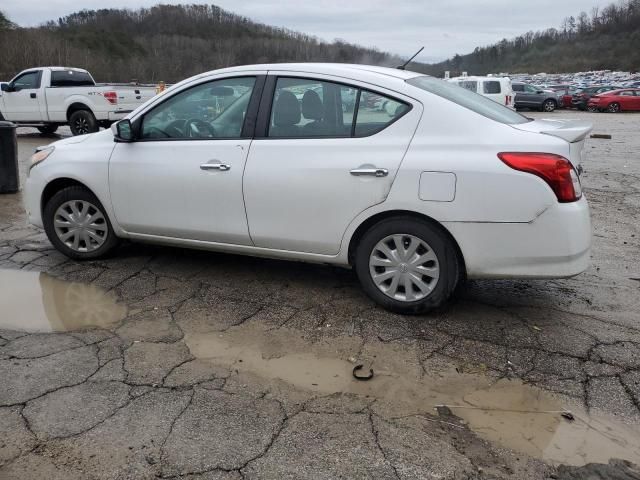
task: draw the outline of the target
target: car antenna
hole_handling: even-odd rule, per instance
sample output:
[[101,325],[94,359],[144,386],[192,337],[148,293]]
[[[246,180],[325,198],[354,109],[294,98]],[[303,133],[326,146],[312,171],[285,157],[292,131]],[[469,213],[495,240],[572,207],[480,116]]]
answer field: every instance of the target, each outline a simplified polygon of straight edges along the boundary
[[403,64],[397,67],[396,68],[400,70],[405,70],[406,66],[423,50],[424,50],[424,46],[423,46],[410,58]]

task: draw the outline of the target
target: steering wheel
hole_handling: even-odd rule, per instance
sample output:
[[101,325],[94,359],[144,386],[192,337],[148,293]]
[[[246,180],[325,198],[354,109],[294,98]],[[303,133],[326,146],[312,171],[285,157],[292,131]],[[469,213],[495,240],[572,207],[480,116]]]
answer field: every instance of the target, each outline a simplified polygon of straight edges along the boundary
[[197,118],[193,118],[186,121],[184,127],[185,133],[187,137],[194,138],[211,138],[215,136],[215,132],[213,127],[208,123],[203,120]]

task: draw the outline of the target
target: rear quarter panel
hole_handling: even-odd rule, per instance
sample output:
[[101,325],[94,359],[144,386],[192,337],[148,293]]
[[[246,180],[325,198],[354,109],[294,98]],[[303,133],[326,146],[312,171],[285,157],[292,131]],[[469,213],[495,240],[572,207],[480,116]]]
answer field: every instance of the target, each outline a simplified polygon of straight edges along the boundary
[[[548,152],[569,157],[569,145],[566,141],[546,135],[517,130],[510,126],[489,119],[443,99],[433,96],[425,106],[425,112],[401,166],[388,198],[389,205],[403,205],[443,222],[530,222],[556,201],[555,195],[547,184],[536,176],[514,170],[504,164],[497,156],[498,152],[513,151]],[[456,176],[455,196],[452,201],[425,201],[418,198],[420,175],[424,172],[451,172]]]

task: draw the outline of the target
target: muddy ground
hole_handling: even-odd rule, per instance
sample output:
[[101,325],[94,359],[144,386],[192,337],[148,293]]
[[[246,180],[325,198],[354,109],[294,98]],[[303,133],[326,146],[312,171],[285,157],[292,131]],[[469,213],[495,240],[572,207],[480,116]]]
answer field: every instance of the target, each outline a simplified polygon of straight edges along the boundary
[[[127,243],[109,260],[77,263],[55,252],[41,231],[26,224],[20,194],[0,197],[0,479],[99,479],[187,478],[192,479],[284,478],[467,479],[640,479],[640,457],[640,150],[640,115],[557,112],[554,117],[587,118],[595,123],[594,132],[612,134],[612,140],[588,139],[583,184],[592,208],[594,235],[593,266],[574,279],[551,281],[470,281],[447,309],[432,315],[404,318],[379,309],[362,294],[353,272],[337,268]],[[55,140],[21,129],[18,135],[22,176],[34,147]],[[354,380],[351,369],[360,364],[375,375],[370,381]]]

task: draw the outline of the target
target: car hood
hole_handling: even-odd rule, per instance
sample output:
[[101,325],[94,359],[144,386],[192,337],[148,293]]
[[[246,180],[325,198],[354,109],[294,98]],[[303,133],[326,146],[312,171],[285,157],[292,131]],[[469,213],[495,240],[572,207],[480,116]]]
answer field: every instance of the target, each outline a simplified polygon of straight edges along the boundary
[[525,131],[545,134],[561,138],[570,143],[578,142],[584,139],[591,131],[593,127],[592,123],[586,121],[578,120],[552,119],[539,119],[525,123],[512,125],[514,128]]

